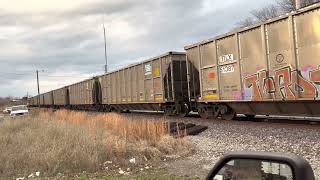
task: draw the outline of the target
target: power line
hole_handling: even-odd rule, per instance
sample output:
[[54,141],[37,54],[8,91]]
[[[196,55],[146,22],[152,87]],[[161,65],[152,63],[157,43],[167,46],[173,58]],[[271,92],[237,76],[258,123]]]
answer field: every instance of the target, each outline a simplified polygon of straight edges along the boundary
[[25,76],[26,75],[33,75],[30,73],[20,73],[6,72],[0,72],[0,74],[9,75],[19,75],[17,76],[21,75]]
[[106,29],[104,24],[103,22],[103,26],[104,38],[104,44],[105,58],[105,73],[109,72],[108,71],[108,66],[107,51],[106,36]]
[[[95,74],[86,74],[78,73],[80,74],[76,74],[60,75],[53,75],[41,74],[41,76],[48,77],[56,77],[60,78],[67,77],[74,78],[81,77],[85,77],[98,76]],[[7,72],[0,72],[1,75],[8,75],[23,76],[34,75],[30,73],[15,73],[9,72],[11,73]]]
[[91,77],[96,75],[87,75],[81,74],[83,75],[79,74],[81,75],[43,75],[41,76],[47,77],[51,77],[56,78],[54,77],[61,78],[68,77],[72,78],[83,77]]
[[[0,71],[0,73],[5,73],[10,74],[14,73],[15,74],[34,74],[34,71],[36,70],[17,70],[15,69],[11,71]],[[68,75],[72,75],[85,74],[89,74],[94,72],[91,71],[82,71],[80,72],[68,73]],[[43,73],[47,74],[51,74],[58,73],[58,72],[46,69],[45,69],[40,73],[45,74]],[[71,70],[66,70],[63,72],[67,72]],[[60,72],[59,74],[61,74]]]
[[40,93],[39,80],[39,72],[40,71],[36,70],[37,83],[38,97],[38,105],[40,109]]

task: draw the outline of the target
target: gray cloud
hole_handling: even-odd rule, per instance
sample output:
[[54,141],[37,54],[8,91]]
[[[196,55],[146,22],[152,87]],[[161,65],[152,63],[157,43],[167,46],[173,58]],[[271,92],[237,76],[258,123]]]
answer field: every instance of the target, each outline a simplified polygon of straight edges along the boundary
[[[0,27],[7,27],[7,30],[0,31],[0,47],[2,51],[0,55],[0,82],[3,86],[0,90],[0,96],[13,95],[21,96],[28,92],[32,94],[36,93],[34,74],[35,69],[44,69],[41,80],[43,85],[41,91],[47,91],[76,81],[82,78],[95,74],[103,73],[104,56],[102,26],[103,18],[107,28],[108,40],[108,53],[110,68],[114,69],[129,63],[136,62],[146,57],[152,57],[171,50],[183,50],[183,46],[226,32],[234,27],[236,22],[248,16],[251,10],[262,7],[271,2],[264,2],[252,0],[241,1],[231,0],[226,0],[222,3],[216,0],[203,0],[199,1],[189,0],[173,0],[150,1],[144,0],[132,1],[96,1],[70,8],[70,10],[19,13],[6,10],[0,10]],[[49,77],[61,75],[65,77]],[[20,72],[24,75],[14,75]]]

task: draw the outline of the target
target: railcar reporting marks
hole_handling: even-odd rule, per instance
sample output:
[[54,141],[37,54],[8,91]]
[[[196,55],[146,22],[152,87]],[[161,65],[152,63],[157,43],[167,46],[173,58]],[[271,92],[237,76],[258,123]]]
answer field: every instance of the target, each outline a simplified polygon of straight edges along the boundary
[[152,69],[152,68],[151,64],[145,64],[145,75],[151,75]]
[[221,66],[220,68],[220,72],[223,74],[227,73],[231,73],[234,72],[234,66],[232,65],[224,65],[226,66]]
[[227,55],[223,55],[219,57],[219,63],[221,64],[230,62],[234,61],[234,55],[232,54],[225,54]]

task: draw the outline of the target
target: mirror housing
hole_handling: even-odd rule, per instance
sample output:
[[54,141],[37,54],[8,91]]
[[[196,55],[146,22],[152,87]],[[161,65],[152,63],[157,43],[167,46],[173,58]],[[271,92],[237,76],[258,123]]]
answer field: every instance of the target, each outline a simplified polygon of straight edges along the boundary
[[292,154],[275,153],[263,152],[254,152],[244,151],[241,151],[237,152],[233,152],[229,153],[224,156],[218,161],[205,179],[208,180],[213,180],[213,179],[224,166],[229,162],[236,159],[258,160],[265,161],[272,161],[274,162],[286,164],[291,167],[294,179],[297,180],[315,180],[313,171],[310,165],[306,160],[299,156]]

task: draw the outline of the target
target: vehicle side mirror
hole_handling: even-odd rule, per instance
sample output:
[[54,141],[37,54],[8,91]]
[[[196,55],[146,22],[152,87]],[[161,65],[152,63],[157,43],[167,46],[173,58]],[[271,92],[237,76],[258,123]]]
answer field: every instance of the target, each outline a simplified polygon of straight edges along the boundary
[[241,180],[259,180],[263,179],[272,180],[315,180],[313,171],[309,163],[304,159],[298,156],[290,154],[275,153],[259,152],[232,152],[222,157],[210,172],[206,178],[208,180],[234,180],[232,179]]

